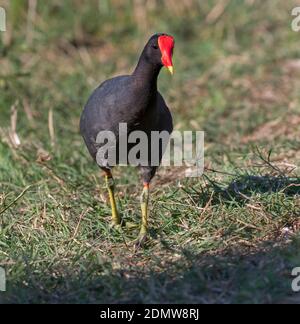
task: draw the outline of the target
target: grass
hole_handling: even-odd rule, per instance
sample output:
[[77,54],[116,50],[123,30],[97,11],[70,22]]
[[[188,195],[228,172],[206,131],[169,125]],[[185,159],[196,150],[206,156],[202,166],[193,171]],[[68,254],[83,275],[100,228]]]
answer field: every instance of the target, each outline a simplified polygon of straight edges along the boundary
[[[5,268],[7,276],[7,292],[0,294],[0,303],[260,303],[300,302],[299,296],[291,292],[291,269],[300,265],[299,247],[300,185],[299,163],[300,159],[300,137],[298,34],[290,30],[292,1],[185,1],[180,5],[172,1],[148,1],[145,7],[141,1],[90,1],[89,5],[76,1],[53,1],[47,4],[12,1],[2,4],[7,9],[8,31],[0,34],[0,128],[0,265]],[[104,183],[97,168],[90,159],[77,129],[81,110],[93,88],[106,78],[131,71],[146,39],[159,29],[176,36],[175,56],[176,76],[172,79],[162,71],[159,85],[174,115],[176,130],[201,129],[206,132],[205,173],[200,179],[186,179],[182,169],[161,169],[153,184],[151,204],[151,239],[145,249],[135,252],[132,246],[137,230],[112,231],[109,227],[110,215]],[[133,168],[119,168],[115,171],[120,208],[125,220],[140,223],[139,203],[140,181]],[[17,143],[14,133],[18,135],[21,145]],[[14,117],[16,129],[10,125]]]

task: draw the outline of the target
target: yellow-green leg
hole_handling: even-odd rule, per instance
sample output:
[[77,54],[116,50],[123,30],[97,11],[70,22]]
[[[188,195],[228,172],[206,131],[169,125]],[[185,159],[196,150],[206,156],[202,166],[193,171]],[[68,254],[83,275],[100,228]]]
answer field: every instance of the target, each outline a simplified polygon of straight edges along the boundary
[[146,239],[148,231],[148,207],[150,194],[149,189],[149,184],[145,184],[144,187],[141,197],[141,206],[142,218],[142,222],[140,232],[137,241],[137,245],[138,247],[142,245]]
[[112,226],[119,226],[121,223],[121,219],[118,213],[114,192],[115,191],[115,187],[114,180],[111,174],[112,173],[106,173],[105,179],[106,181],[106,185],[108,190],[110,202],[112,213]]

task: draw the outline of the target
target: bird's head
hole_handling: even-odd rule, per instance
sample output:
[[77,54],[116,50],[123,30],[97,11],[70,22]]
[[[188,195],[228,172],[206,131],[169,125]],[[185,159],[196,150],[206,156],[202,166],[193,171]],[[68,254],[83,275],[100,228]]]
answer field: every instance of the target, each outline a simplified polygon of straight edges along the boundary
[[147,60],[154,64],[158,64],[162,66],[164,66],[169,70],[172,75],[173,73],[173,66],[172,59],[175,42],[173,37],[169,35],[165,34],[157,34],[153,36],[152,36],[146,46],[146,54]]

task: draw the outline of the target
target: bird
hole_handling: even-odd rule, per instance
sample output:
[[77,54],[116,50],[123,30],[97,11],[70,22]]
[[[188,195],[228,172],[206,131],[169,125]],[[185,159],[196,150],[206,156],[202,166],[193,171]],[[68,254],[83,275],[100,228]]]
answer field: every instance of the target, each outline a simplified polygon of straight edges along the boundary
[[[120,123],[127,124],[126,138],[134,131],[142,131],[150,136],[152,131],[166,132],[171,136],[173,129],[173,122],[172,115],[162,95],[158,90],[157,83],[160,71],[164,66],[173,75],[174,71],[172,59],[175,42],[174,36],[164,33],[157,33],[148,40],[140,56],[136,67],[131,74],[114,77],[105,81],[93,91],[84,108],[80,120],[80,132],[90,154],[104,173],[112,214],[112,226],[119,227],[124,223],[118,211],[115,196],[115,183],[112,172],[114,165],[97,158],[97,154],[104,144],[100,145],[97,141],[97,137],[100,132],[107,131],[112,132],[116,137],[114,148],[117,153],[120,147]],[[149,155],[148,163],[137,165],[143,184],[143,188],[140,200],[142,215],[139,235],[135,241],[137,246],[142,246],[146,240],[148,235],[150,184],[156,173],[158,165],[151,165],[150,153],[150,146],[148,146]],[[157,147],[160,165],[166,146],[159,142]],[[120,164],[120,157],[116,152],[116,164]]]

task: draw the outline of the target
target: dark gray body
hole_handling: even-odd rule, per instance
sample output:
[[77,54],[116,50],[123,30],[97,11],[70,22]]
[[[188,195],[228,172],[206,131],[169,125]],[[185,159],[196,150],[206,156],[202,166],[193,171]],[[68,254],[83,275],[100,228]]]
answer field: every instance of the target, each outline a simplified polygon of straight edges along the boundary
[[[120,123],[127,123],[128,129],[128,134],[133,131],[138,130],[144,131],[149,135],[151,131],[166,131],[171,134],[173,127],[172,116],[162,96],[157,90],[157,78],[162,65],[158,64],[154,65],[145,60],[142,55],[138,65],[135,71],[132,75],[117,77],[106,81],[95,90],[89,99],[82,114],[80,124],[80,130],[89,151],[95,161],[99,146],[96,142],[97,135],[102,131],[112,131],[117,138],[116,149],[118,153],[118,132]],[[150,166],[140,166],[143,181],[149,183],[155,174],[157,167],[149,165]],[[160,153],[160,161],[166,148],[161,145],[159,149]],[[109,166],[98,165],[104,169],[109,169]],[[149,157],[151,156],[149,151]]]
[[[95,90],[88,101],[83,112],[80,123],[80,130],[89,151],[94,160],[96,161],[96,156],[99,146],[96,142],[97,135],[102,131],[111,131],[115,134],[117,141],[116,149],[118,153],[118,139],[119,123],[127,123],[129,133],[136,130],[141,130],[150,135],[151,131],[167,131],[171,133],[173,129],[172,116],[162,96],[158,91],[149,95],[145,94],[145,90],[139,86],[133,76],[122,76],[106,81]],[[150,164],[149,167],[140,167],[144,182],[149,182],[155,174],[157,167],[152,167]],[[160,153],[160,161],[164,152],[162,145],[159,149]],[[149,147],[149,165],[151,155]],[[99,165],[101,167],[106,169],[106,167]],[[128,150],[131,149],[129,144]]]

